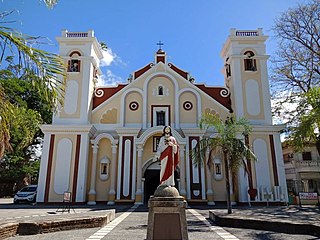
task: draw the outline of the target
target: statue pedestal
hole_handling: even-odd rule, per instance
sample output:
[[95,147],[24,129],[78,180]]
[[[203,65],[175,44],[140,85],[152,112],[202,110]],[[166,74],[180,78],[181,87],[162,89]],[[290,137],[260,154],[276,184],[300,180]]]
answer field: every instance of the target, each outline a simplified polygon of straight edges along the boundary
[[168,239],[179,239],[188,240],[188,236],[186,216],[185,210],[186,206],[186,202],[182,196],[180,196],[178,191],[175,187],[171,187],[160,185],[155,192],[155,195],[151,197],[148,203],[149,211],[148,217],[147,240]]

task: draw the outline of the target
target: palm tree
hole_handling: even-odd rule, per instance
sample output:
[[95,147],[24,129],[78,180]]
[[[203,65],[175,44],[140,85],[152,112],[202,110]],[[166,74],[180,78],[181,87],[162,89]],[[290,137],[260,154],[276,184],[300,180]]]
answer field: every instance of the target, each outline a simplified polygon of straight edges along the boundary
[[[38,77],[31,79],[35,88],[50,101],[53,109],[55,108],[58,102],[60,102],[64,93],[65,79],[65,72],[66,67],[62,58],[55,54],[50,53],[34,47],[33,46],[38,43],[39,38],[25,35],[11,28],[3,26],[0,26],[0,66],[9,57],[13,58],[18,61],[18,65],[25,71],[23,76],[27,76],[30,74],[25,74],[26,71],[33,73],[29,75],[36,76]],[[15,117],[10,114],[14,106],[7,97],[1,85],[0,86],[0,102],[1,106],[0,111],[0,159],[2,158],[5,150],[10,150],[10,135],[9,128],[10,124],[9,117]],[[2,13],[2,17],[11,14],[11,12]],[[62,79],[59,75],[64,76]],[[55,1],[48,1],[48,3]]]
[[209,160],[216,151],[222,155],[225,169],[225,174],[227,198],[227,204],[228,214],[232,213],[230,190],[230,180],[229,171],[235,174],[242,165],[247,173],[248,173],[246,160],[255,159],[257,158],[245,143],[238,136],[246,137],[251,132],[251,128],[247,119],[241,118],[235,121],[231,118],[227,118],[224,123],[218,116],[211,113],[207,113],[202,116],[200,123],[200,129],[208,129],[213,127],[217,133],[217,136],[213,138],[202,138],[193,149],[191,153],[191,157],[193,160],[194,164],[201,164],[207,161],[205,157],[206,155],[206,151],[209,150]]

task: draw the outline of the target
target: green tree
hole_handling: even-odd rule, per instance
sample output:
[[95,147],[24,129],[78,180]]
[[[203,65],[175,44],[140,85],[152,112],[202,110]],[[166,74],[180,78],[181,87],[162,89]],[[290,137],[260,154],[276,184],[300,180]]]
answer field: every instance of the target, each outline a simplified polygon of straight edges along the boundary
[[288,129],[291,134],[289,136],[289,143],[294,147],[295,151],[299,152],[303,151],[305,145],[310,144],[315,144],[317,148],[318,153],[320,156],[320,136],[319,132],[320,128],[320,87],[315,87],[310,89],[307,93],[303,94],[303,95],[299,104],[299,108],[303,109],[303,114],[297,116],[297,122],[300,123],[296,126],[292,126]]
[[235,175],[242,165],[247,173],[247,162],[251,159],[256,159],[254,154],[239,137],[245,137],[251,132],[251,128],[247,119],[241,118],[237,120],[233,120],[233,118],[229,118],[224,122],[216,115],[209,113],[207,113],[202,116],[200,123],[200,128],[208,130],[208,129],[213,127],[217,134],[214,138],[202,138],[192,150],[191,154],[194,164],[201,164],[206,162],[206,151],[209,150],[209,160],[214,152],[218,152],[223,158],[223,162],[225,169],[225,174],[227,198],[227,206],[228,214],[232,213],[230,190],[230,179],[229,172]]
[[[41,81],[38,76],[28,69],[23,68],[19,65],[14,65],[13,57],[9,56],[6,60],[8,65],[6,69],[0,69],[0,84],[3,88],[6,95],[7,102],[10,106],[10,113],[7,118],[9,123],[8,128],[11,137],[10,141],[11,151],[6,151],[0,163],[1,167],[0,174],[0,182],[11,182],[22,183],[22,179],[26,177],[36,180],[39,164],[39,157],[36,152],[41,142],[43,135],[38,125],[45,123],[51,123],[52,115],[52,102],[48,100],[45,94],[34,87],[37,82]],[[50,89],[47,93],[51,94]]]
[[281,122],[287,122],[287,135],[291,144],[301,151],[303,146],[302,141],[307,141],[316,139],[315,134],[310,132],[320,128],[318,122],[312,114],[318,113],[319,105],[314,105],[311,95],[315,94],[314,89],[320,85],[320,0],[311,0],[306,3],[301,4],[282,13],[275,21],[275,25],[273,29],[275,36],[279,41],[278,50],[273,60],[271,86],[274,104],[273,111],[275,116],[279,115]]
[[25,177],[36,176],[36,172],[38,171],[38,167],[37,158],[34,154],[34,150],[32,147],[32,142],[34,142],[35,136],[39,130],[39,124],[42,122],[40,114],[36,111],[22,107],[13,106],[12,111],[12,115],[9,116],[10,126],[9,130],[11,134],[11,138],[10,140],[12,151],[6,153],[0,161],[0,182],[19,182]]
[[[52,104],[50,100],[49,102],[44,94],[38,90],[34,88],[34,83],[29,79],[35,79],[39,78],[35,75],[31,76],[23,76],[19,78],[10,74],[9,76],[5,74],[6,70],[0,70],[0,84],[4,89],[8,100],[11,104],[29,109],[32,109],[40,113],[43,123],[50,124],[52,120]],[[51,95],[51,93],[49,90],[48,94]],[[33,75],[30,72],[29,75]]]

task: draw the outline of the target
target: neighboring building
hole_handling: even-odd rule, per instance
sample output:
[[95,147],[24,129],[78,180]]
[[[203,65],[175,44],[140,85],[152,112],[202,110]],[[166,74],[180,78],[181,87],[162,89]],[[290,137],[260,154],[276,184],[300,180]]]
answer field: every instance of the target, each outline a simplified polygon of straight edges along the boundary
[[285,170],[287,182],[288,191],[296,196],[300,192],[316,192],[320,195],[320,157],[316,148],[316,146],[308,146],[304,148],[304,152],[300,153],[295,153],[292,148],[284,142],[283,145],[283,157],[285,165]]
[[139,204],[146,203],[158,185],[160,164],[152,162],[164,124],[173,127],[173,134],[180,146],[180,162],[175,176],[178,189],[188,202],[213,204],[226,201],[225,182],[225,174],[222,160],[218,154],[209,161],[213,168],[208,168],[206,164],[195,167],[189,157],[190,151],[202,137],[214,137],[214,130],[207,131],[199,129],[199,120],[204,112],[210,112],[219,115],[223,120],[233,112],[236,117],[246,117],[251,123],[254,130],[247,141],[252,147],[259,160],[248,165],[251,174],[245,175],[242,168],[237,175],[232,177],[232,200],[243,204],[249,201],[248,188],[257,190],[257,195],[251,200],[258,202],[272,201],[277,202],[287,202],[288,198],[279,132],[281,127],[272,125],[272,121],[267,68],[268,55],[266,55],[265,44],[266,38],[261,29],[246,31],[232,29],[221,53],[225,65],[224,73],[226,86],[210,87],[194,81],[187,72],[168,62],[166,53],[161,49],[156,52],[154,61],[134,72],[128,82],[114,86],[100,87],[96,86],[96,78],[100,74],[99,65],[102,54],[98,43],[92,31],[77,33],[63,31],[62,36],[57,38],[60,46],[60,54],[68,64],[67,88],[63,108],[54,116],[52,125],[41,126],[44,133],[44,143],[40,169],[37,202],[62,202],[64,192],[71,192],[72,202],[86,202],[91,205],[101,201],[110,204],[126,202]]

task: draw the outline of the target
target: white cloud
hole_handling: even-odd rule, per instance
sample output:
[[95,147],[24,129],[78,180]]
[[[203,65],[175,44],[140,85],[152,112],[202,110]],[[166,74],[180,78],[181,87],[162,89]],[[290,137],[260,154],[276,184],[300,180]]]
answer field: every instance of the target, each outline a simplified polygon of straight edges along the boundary
[[126,65],[121,59],[118,55],[113,52],[112,49],[108,48],[107,50],[102,50],[103,57],[100,62],[100,67],[104,67],[109,66],[113,63],[117,64]]
[[106,72],[106,74],[101,75],[98,77],[98,81],[97,86],[114,86],[118,84],[119,83],[123,82],[123,80],[122,78],[118,76],[113,73],[112,72],[112,71],[108,69]]
[[103,57],[100,62],[100,67],[110,66],[113,61],[114,63],[114,61],[116,58],[117,57],[116,54],[113,53],[111,49],[106,49],[108,50],[102,50]]

